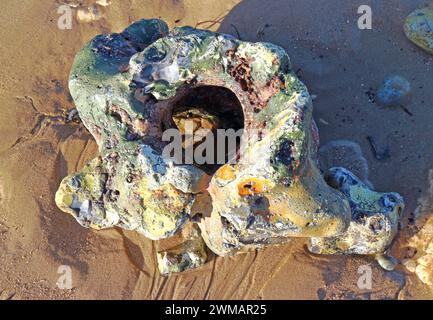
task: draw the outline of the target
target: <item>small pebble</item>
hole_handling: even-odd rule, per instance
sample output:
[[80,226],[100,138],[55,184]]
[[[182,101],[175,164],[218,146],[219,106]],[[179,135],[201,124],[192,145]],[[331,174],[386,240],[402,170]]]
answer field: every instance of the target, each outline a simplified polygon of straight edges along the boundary
[[411,86],[409,82],[404,78],[398,75],[394,75],[386,78],[380,88],[378,89],[376,97],[377,97],[376,101],[381,105],[389,107],[401,106],[407,103],[411,92]]
[[96,21],[100,20],[103,16],[99,10],[97,5],[91,5],[93,6],[86,7],[82,7],[78,8],[77,13],[77,19],[79,22],[88,23],[93,22],[91,21]]
[[398,263],[398,262],[394,257],[388,256],[382,254],[378,254],[376,257],[376,260],[380,266],[384,269],[388,271],[393,271]]
[[96,3],[97,4],[104,7],[109,6],[111,4],[111,0],[97,0]]
[[416,272],[416,270],[417,264],[415,260],[412,260],[408,259],[406,260],[405,260],[401,263],[405,266],[408,271],[412,272]]
[[406,19],[405,23],[404,28],[405,33],[409,40],[433,55],[433,10],[429,8],[414,10]]

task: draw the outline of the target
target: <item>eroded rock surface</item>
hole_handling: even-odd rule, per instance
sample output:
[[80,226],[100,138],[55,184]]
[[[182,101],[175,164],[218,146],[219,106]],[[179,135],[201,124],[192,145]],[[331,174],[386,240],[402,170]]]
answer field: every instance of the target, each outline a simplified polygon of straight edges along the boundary
[[351,172],[340,167],[330,169],[326,175],[326,179],[329,184],[346,195],[349,200],[352,214],[352,218],[347,230],[340,235],[332,237],[311,238],[309,244],[309,250],[314,253],[329,254],[350,254],[377,255],[379,264],[386,269],[393,269],[393,264],[387,262],[383,255],[393,240],[398,230],[398,226],[404,209],[404,203],[402,197],[396,193],[381,193],[373,191]]
[[[154,19],[136,22],[119,34],[97,36],[78,53],[71,72],[69,87],[81,119],[98,143],[100,154],[80,171],[64,178],[56,195],[56,202],[60,209],[73,215],[82,226],[100,229],[115,226],[137,231],[154,240],[172,237],[185,225],[197,223],[206,245],[217,255],[231,255],[272,244],[284,243],[291,237],[314,237],[314,252],[371,254],[384,252],[395,234],[397,220],[403,204],[398,194],[380,194],[371,190],[343,168],[331,173],[326,183],[317,165],[318,132],[312,117],[312,101],[307,89],[292,70],[289,58],[283,49],[270,43],[254,43],[244,42],[227,35],[186,27],[169,30],[163,21]],[[236,146],[226,151],[227,163],[210,165],[185,161],[180,164],[163,154],[169,143],[164,136],[168,129],[178,130],[183,137],[187,131],[187,120],[192,120],[192,129],[199,137],[188,144],[182,139],[172,146],[182,148],[201,146],[208,133],[223,129],[243,130],[242,135],[246,142],[241,149]],[[162,273],[176,272],[202,265],[206,260],[198,232],[173,249],[159,252],[158,259]]]

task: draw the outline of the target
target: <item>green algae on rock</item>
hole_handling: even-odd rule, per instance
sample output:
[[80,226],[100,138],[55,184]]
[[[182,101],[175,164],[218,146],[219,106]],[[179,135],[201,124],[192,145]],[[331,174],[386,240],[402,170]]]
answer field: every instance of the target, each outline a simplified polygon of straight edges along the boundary
[[[365,254],[384,253],[395,234],[395,215],[383,213],[379,202],[382,196],[368,189],[361,193],[354,185],[337,187],[326,182],[317,165],[318,132],[312,117],[312,100],[305,85],[295,76],[288,56],[282,48],[269,43],[251,43],[238,40],[231,36],[187,27],[176,28],[170,32],[163,20],[140,20],[118,34],[96,36],[78,53],[71,71],[69,87],[81,119],[98,143],[100,154],[80,171],[64,178],[56,195],[56,203],[60,209],[71,214],[84,226],[98,229],[116,226],[136,231],[153,240],[171,237],[196,222],[202,237],[197,233],[172,250],[161,251],[157,256],[162,274],[177,272],[199,266],[206,261],[204,242],[215,253],[222,256],[231,255],[273,244],[285,243],[291,237],[313,237],[317,239],[344,238],[353,229],[360,229],[357,211],[380,215],[387,231],[372,236],[361,232],[364,237],[350,239],[350,245],[356,249],[343,252]],[[174,161],[166,157],[164,150],[169,144],[165,137],[166,131],[174,129],[185,134],[185,120],[192,120],[195,132],[200,132],[199,139],[192,141],[191,146],[199,145],[209,132],[221,129],[243,130],[242,136],[248,137],[242,157],[238,158],[237,146],[227,152],[227,157],[234,156],[235,162],[207,165]],[[350,172],[345,174],[346,180],[355,181]],[[387,198],[386,207],[398,206]],[[401,197],[395,194],[394,198],[402,206]],[[180,140],[179,145],[188,146]]]
[[357,254],[378,256],[384,267],[383,254],[387,249],[396,235],[404,207],[404,203],[402,197],[396,193],[380,193],[372,190],[349,171],[340,167],[336,167],[330,169],[326,175],[326,179],[329,184],[346,195],[350,202],[352,215],[352,219],[347,230],[339,236],[331,237],[311,238],[309,244],[309,250],[314,253],[327,254]]
[[405,33],[408,38],[414,43],[429,53],[433,54],[433,10],[429,8],[425,8],[421,9],[418,9],[409,14],[405,21],[404,28]]

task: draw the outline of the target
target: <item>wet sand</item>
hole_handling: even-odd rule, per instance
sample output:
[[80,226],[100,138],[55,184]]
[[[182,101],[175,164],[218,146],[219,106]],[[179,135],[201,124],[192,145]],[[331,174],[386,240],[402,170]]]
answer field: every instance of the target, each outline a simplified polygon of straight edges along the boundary
[[[190,1],[172,0],[126,1],[114,0],[106,7],[98,6],[97,20],[88,22],[74,18],[72,30],[61,30],[57,27],[58,5],[80,1],[23,1],[3,0],[0,15],[0,66],[0,109],[0,299],[264,299],[356,299],[433,298],[432,292],[400,265],[392,273],[381,270],[370,257],[315,256],[305,251],[305,239],[294,239],[288,244],[230,258],[211,257],[209,262],[201,269],[167,277],[160,276],[156,268],[155,253],[159,245],[135,233],[116,229],[100,231],[84,229],[55,206],[54,194],[62,178],[80,168],[97,154],[97,145],[81,123],[65,121],[66,114],[75,107],[68,93],[67,81],[73,58],[83,45],[97,34],[120,31],[135,20],[155,17],[164,19],[170,27],[188,25],[228,33],[250,41],[268,41],[282,46],[289,53],[294,68],[316,98],[314,102],[314,117],[318,125],[322,144],[335,139],[348,139],[359,143],[371,169],[369,179],[378,191],[398,191],[407,201],[402,231],[392,247],[392,253],[401,260],[406,256],[405,242],[414,232],[411,217],[417,206],[417,199],[428,194],[428,170],[433,168],[433,57],[410,43],[403,33],[404,18],[415,9],[425,6],[425,1],[412,0],[394,1],[292,0],[250,0]],[[412,84],[412,100],[406,107],[412,115],[399,108],[382,108],[369,101],[372,91],[390,74],[398,74],[407,78]],[[373,10],[373,30],[357,29],[357,7],[362,4],[370,4]],[[373,272],[373,285],[371,290],[357,288],[358,268],[362,265],[371,265]],[[72,268],[72,290],[62,290],[57,287],[58,267],[66,264]],[[383,161],[375,159],[366,136],[373,136],[380,146],[389,146],[390,158]],[[83,10],[95,2],[88,0],[78,6]]]

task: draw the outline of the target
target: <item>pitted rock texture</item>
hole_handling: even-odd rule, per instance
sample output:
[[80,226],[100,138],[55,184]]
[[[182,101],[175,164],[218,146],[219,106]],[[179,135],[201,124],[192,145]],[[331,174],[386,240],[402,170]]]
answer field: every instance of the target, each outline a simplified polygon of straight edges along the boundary
[[[349,247],[332,251],[367,254],[386,250],[395,234],[395,216],[392,212],[402,201],[399,195],[394,196],[395,202],[378,203],[382,197],[364,186],[360,189],[350,182],[356,181],[349,172],[344,174],[345,183],[327,185],[317,165],[318,132],[312,117],[312,100],[305,85],[294,75],[289,58],[283,49],[270,43],[254,43],[244,42],[227,35],[186,27],[176,28],[170,32],[163,21],[154,19],[136,22],[119,34],[97,36],[78,53],[71,72],[69,87],[80,117],[99,145],[100,155],[79,172],[64,178],[56,195],[56,202],[60,209],[73,215],[82,226],[100,229],[115,226],[137,231],[152,239],[162,239],[173,236],[189,221],[197,223],[206,244],[214,253],[224,256],[285,242],[291,237],[313,237],[317,239],[350,236],[353,228],[358,229],[360,237],[350,238]],[[192,163],[177,164],[163,156],[163,150],[168,144],[163,135],[167,129],[177,128],[181,132],[186,119],[193,120],[196,130],[243,129],[243,135],[248,137],[243,156],[234,162],[218,166],[202,166]],[[179,271],[204,263],[203,259],[183,259],[191,246],[185,245],[175,259],[167,260],[168,254],[159,256],[163,272]],[[370,233],[364,234],[357,215],[359,211],[383,218],[385,229],[370,237]],[[229,150],[228,154],[236,158],[237,150]],[[328,252],[328,243],[325,239],[323,251]],[[191,144],[201,143],[202,136]],[[365,243],[374,240],[375,244]]]
[[[347,230],[343,233],[335,237],[323,238],[311,238],[308,246],[310,251],[314,253],[329,254],[349,254],[378,255],[378,261],[383,267],[388,264],[382,260],[382,255],[390,245],[397,232],[404,208],[404,203],[402,197],[396,193],[381,193],[373,191],[351,172],[341,167],[336,167],[329,170],[325,178],[330,185],[339,190],[346,195],[350,202],[352,215],[352,219]],[[392,270],[392,266],[384,268]]]

